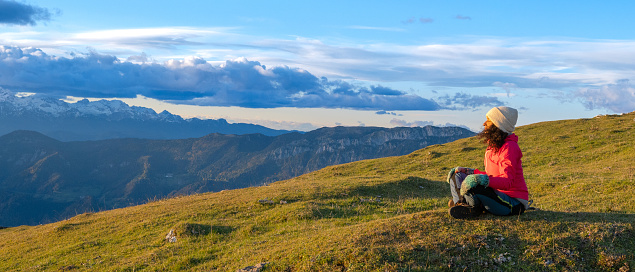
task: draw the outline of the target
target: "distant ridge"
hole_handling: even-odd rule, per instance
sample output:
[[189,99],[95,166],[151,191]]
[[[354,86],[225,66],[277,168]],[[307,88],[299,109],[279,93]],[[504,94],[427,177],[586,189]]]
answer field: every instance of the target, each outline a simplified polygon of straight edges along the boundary
[[93,141],[61,142],[33,131],[16,131],[0,137],[0,198],[3,202],[0,206],[0,226],[31,225],[60,220],[80,212],[112,209],[142,203],[155,198],[257,186],[298,176],[331,165],[381,157],[403,155],[430,145],[445,143],[474,135],[470,130],[454,127],[428,127],[419,128],[402,128],[350,127],[323,128],[307,133],[289,133],[274,137],[257,134],[238,135],[210,134],[204,137],[175,140],[120,139]]
[[36,95],[20,97],[9,91],[0,88],[0,136],[16,130],[33,130],[62,141],[73,141],[98,140],[122,138],[165,139],[180,139],[201,137],[211,133],[234,134],[249,134],[258,133],[270,136],[275,136],[291,132],[284,130],[275,130],[258,125],[239,123],[230,124],[225,119],[205,120],[196,118],[185,119],[165,111],[158,113],[151,109],[143,107],[130,106],[119,100],[103,100],[91,102],[85,99],[74,103],[67,103],[58,99]]

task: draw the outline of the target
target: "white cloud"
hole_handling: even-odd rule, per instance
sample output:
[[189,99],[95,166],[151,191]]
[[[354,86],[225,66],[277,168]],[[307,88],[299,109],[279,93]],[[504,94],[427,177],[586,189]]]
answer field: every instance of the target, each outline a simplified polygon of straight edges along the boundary
[[162,28],[116,29],[72,33],[56,32],[52,31],[44,32],[31,31],[27,32],[8,32],[0,33],[0,44],[9,44],[24,47],[37,47],[48,53],[74,52],[79,48],[92,48],[101,52],[110,52],[117,53],[119,57],[126,57],[130,55],[137,55],[147,51],[161,53],[160,59],[171,58],[166,52],[178,51],[192,47],[205,45],[214,40],[221,43],[227,40],[236,40],[239,35],[231,33],[239,28],[230,27],[208,28],[174,27],[164,27]]
[[[439,43],[404,45],[388,43],[365,43],[340,41],[335,42],[299,37],[292,39],[275,39],[237,34],[238,28],[212,28],[166,27],[164,28],[118,29],[76,33],[42,33],[34,32],[14,33],[8,32],[0,33],[0,43],[41,48],[44,52],[64,50],[70,52],[89,46],[100,52],[115,53],[120,57],[137,56],[144,52],[154,59],[161,61],[173,58],[201,55],[208,61],[221,61],[242,57],[274,65],[291,65],[301,67],[321,76],[381,81],[425,81],[447,85],[453,82],[455,86],[490,86],[496,81],[514,84],[519,88],[525,88],[528,83],[546,77],[556,81],[565,82],[570,86],[580,83],[587,84],[607,84],[632,73],[635,67],[635,41],[576,40],[534,41],[520,39],[482,38],[466,37],[462,43]],[[399,31],[403,29],[362,26],[352,26],[359,29],[370,29],[388,31]]]
[[508,83],[498,82],[499,81],[495,82],[492,85],[498,87],[506,91],[508,97],[510,96],[511,92],[512,89],[516,89],[517,87],[515,83]]
[[307,122],[283,121],[270,120],[254,119],[250,119],[232,118],[227,120],[231,123],[245,123],[256,124],[275,129],[284,130],[312,131],[320,127]]
[[212,29],[194,28],[182,27],[178,28],[174,27],[166,27],[164,28],[150,28],[128,29],[118,29],[95,31],[72,34],[71,39],[79,41],[122,41],[126,42],[138,40],[151,39],[158,39],[162,40],[168,37],[174,39],[180,39],[205,36],[218,35],[224,34],[225,31],[229,29]]
[[[294,71],[299,74],[299,69],[304,69],[317,78],[380,82],[423,82],[426,86],[453,87],[463,87],[467,93],[472,88],[497,86],[509,92],[532,88],[561,92],[565,90],[582,89],[588,95],[622,79],[635,80],[635,40],[528,40],[520,38],[465,37],[459,43],[438,41],[424,44],[366,43],[354,41],[318,39],[301,37],[286,39],[242,35],[238,34],[239,28],[204,28],[166,27],[142,29],[121,29],[76,33],[0,32],[0,44],[16,44],[23,48],[30,47],[40,48],[50,56],[54,53],[71,52],[82,55],[75,50],[89,46],[102,54],[126,59],[130,56],[133,63],[122,61],[114,66],[136,67],[128,64],[145,64],[143,72],[155,71],[178,64],[181,69],[196,64],[196,73],[182,74],[181,81],[196,80],[201,71],[212,72],[228,60],[242,57],[260,63],[250,69],[264,77],[274,76],[274,70],[261,64],[273,67],[296,67]],[[400,28],[352,26],[359,29],[401,32]],[[185,60],[189,56],[196,56],[206,63],[195,64],[194,59]],[[604,103],[594,100],[593,104],[617,103],[608,100]],[[376,97],[372,97],[373,103],[382,102]],[[173,58],[174,64],[165,63]],[[161,76],[158,81],[166,81]]]
[[404,120],[398,119],[392,119],[390,122],[390,124],[398,127],[424,127],[430,125],[430,126],[435,124],[431,121],[420,121],[408,122]]
[[409,122],[404,120],[398,119],[392,119],[390,122],[391,125],[398,127],[423,127],[427,126],[446,127],[459,127],[471,130],[470,128],[464,125],[458,125],[450,123],[440,124],[436,124],[432,121],[417,121]]
[[635,87],[627,80],[619,80],[617,83],[604,85],[598,88],[583,88],[575,92],[576,97],[582,100],[585,105],[588,109],[605,108],[617,113],[623,113],[635,111]]
[[437,99],[438,102],[447,109],[462,110],[469,110],[482,107],[491,107],[500,106],[504,104],[496,97],[492,96],[484,96],[474,95],[462,92],[460,93],[455,93],[453,96],[447,95],[442,96]]

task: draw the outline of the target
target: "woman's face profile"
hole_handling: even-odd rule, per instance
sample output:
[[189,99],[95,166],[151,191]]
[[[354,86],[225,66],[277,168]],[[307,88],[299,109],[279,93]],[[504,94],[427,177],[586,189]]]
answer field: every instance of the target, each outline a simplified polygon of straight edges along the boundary
[[488,116],[487,119],[483,124],[484,127],[487,128],[491,126],[492,124],[493,126],[493,122],[491,122],[491,121]]

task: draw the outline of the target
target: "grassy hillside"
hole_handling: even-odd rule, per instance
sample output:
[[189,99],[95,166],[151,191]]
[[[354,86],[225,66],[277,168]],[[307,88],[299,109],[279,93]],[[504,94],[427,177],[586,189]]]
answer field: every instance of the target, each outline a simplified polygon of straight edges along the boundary
[[[5,271],[165,271],[180,270],[203,271],[231,271],[261,263],[268,263],[262,271],[469,271],[473,270],[530,271],[629,271],[635,268],[635,186],[634,171],[635,113],[623,115],[540,123],[518,128],[519,144],[524,152],[524,167],[531,198],[541,210],[510,217],[483,216],[478,220],[459,221],[449,218],[446,205],[450,195],[445,177],[450,168],[458,165],[482,168],[483,146],[475,137],[429,147],[405,156],[363,161],[328,168],[267,186],[153,201],[144,205],[102,212],[82,214],[65,221],[33,227],[18,227],[0,230],[0,270]],[[168,242],[164,239],[171,229],[176,232],[176,242]]]

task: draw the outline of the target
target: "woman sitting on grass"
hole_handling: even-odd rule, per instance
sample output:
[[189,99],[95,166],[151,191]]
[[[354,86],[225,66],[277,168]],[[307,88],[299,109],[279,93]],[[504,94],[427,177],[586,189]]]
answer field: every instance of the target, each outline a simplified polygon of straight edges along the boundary
[[448,175],[448,180],[453,198],[449,203],[450,208],[449,212],[452,217],[459,219],[473,218],[482,214],[484,210],[495,215],[519,215],[529,208],[527,187],[524,179],[521,159],[522,153],[518,145],[518,137],[513,133],[517,121],[518,113],[516,109],[505,107],[495,107],[486,114],[487,120],[484,124],[484,130],[477,135],[488,145],[486,150],[484,162],[485,172],[479,170],[462,167],[453,168]]

